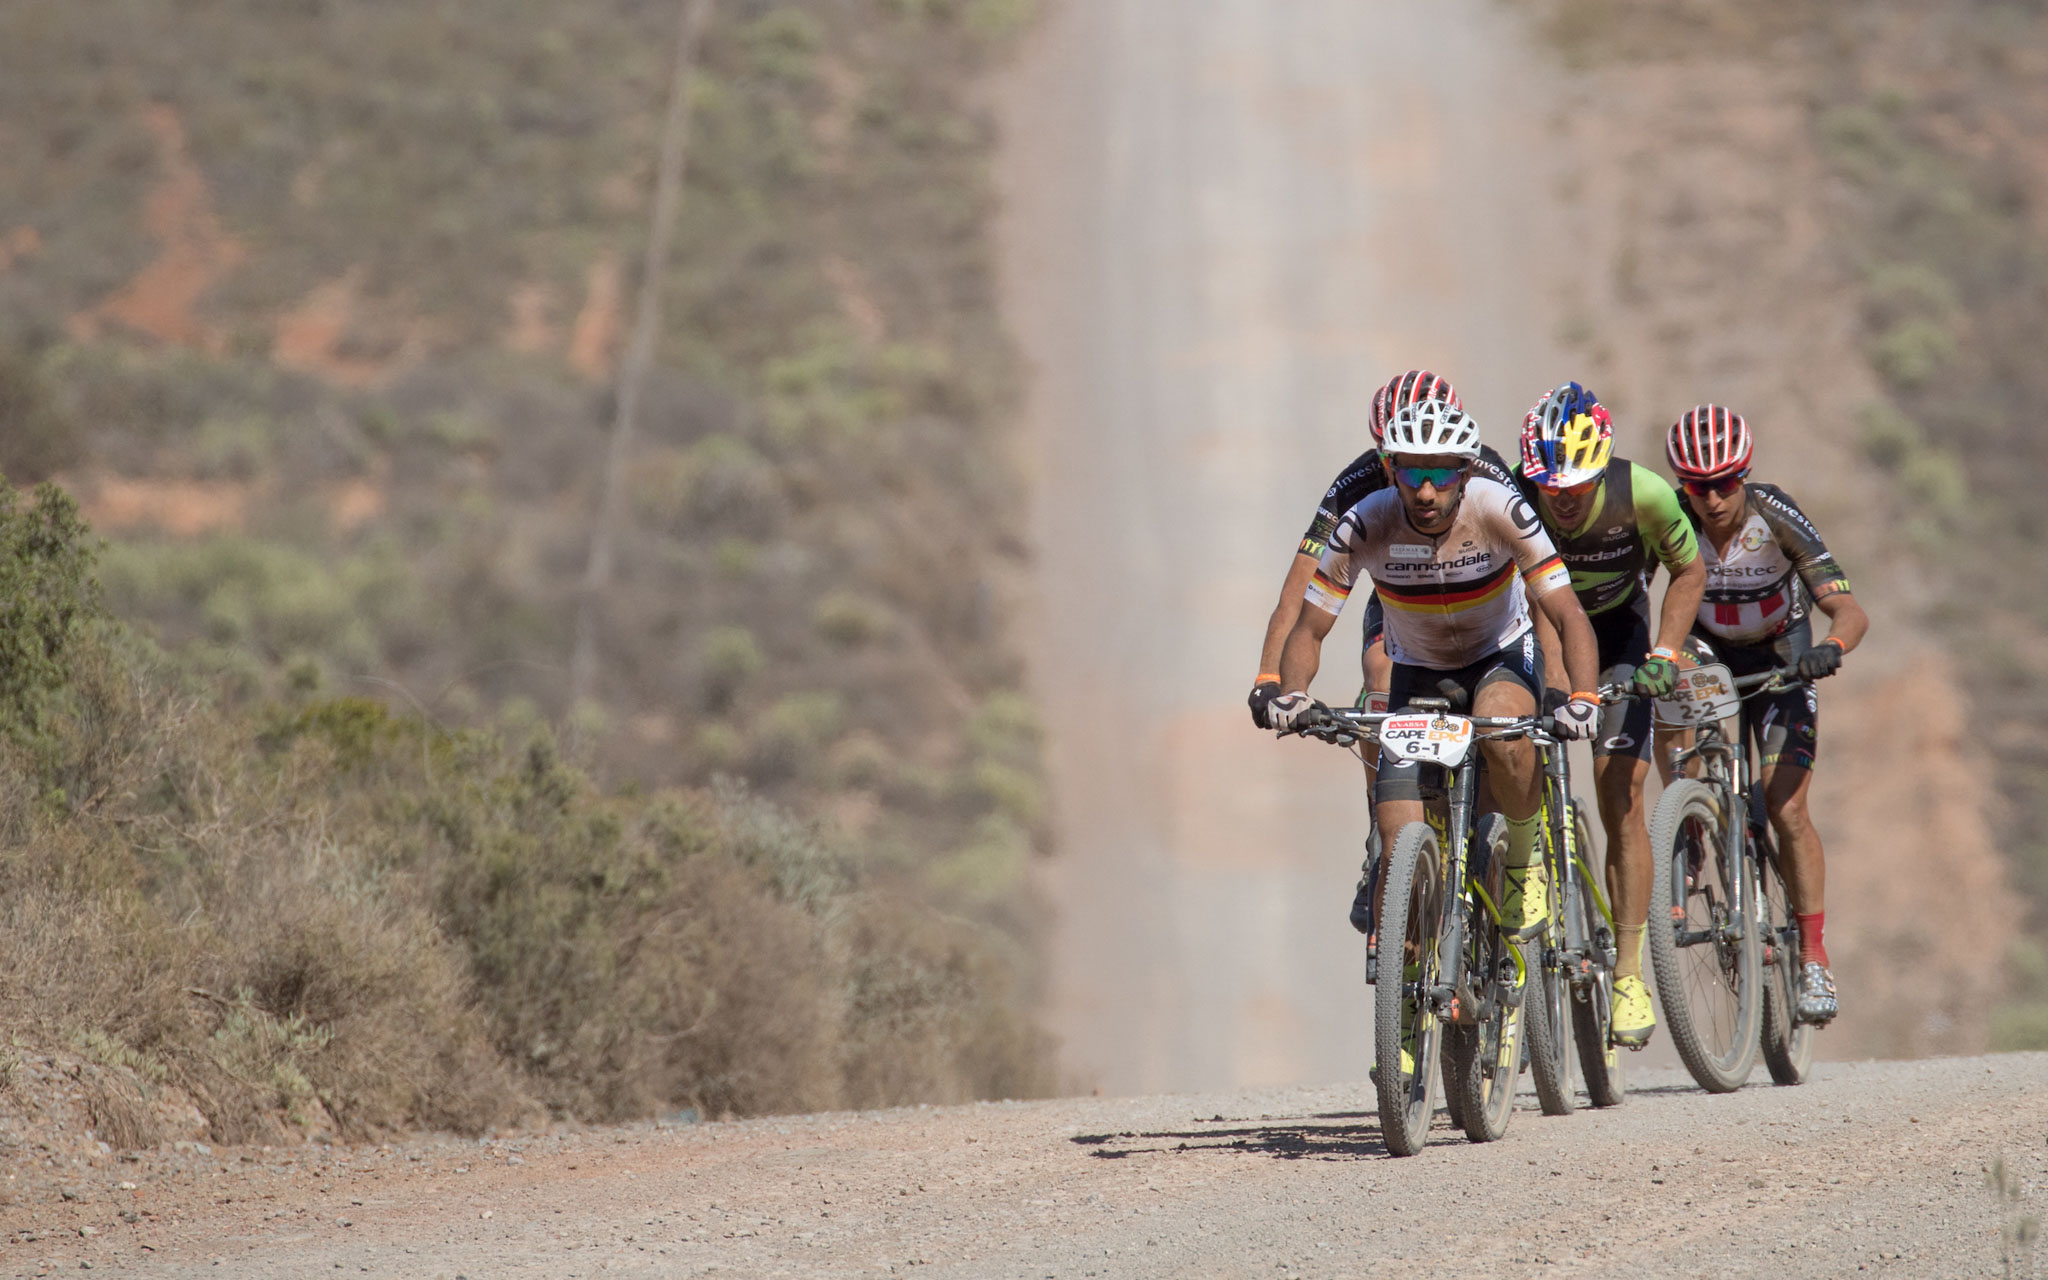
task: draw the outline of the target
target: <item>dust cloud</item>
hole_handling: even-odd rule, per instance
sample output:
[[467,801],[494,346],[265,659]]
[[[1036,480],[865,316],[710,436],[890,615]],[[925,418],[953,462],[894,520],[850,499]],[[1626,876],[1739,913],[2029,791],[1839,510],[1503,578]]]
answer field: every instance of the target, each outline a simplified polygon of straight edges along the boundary
[[[1013,319],[1033,360],[1040,607],[1036,680],[1047,718],[1063,846],[1050,883],[1059,910],[1054,1017],[1074,1070],[1114,1092],[1360,1078],[1370,1057],[1362,942],[1345,924],[1367,813],[1358,764],[1323,744],[1275,741],[1251,727],[1244,707],[1266,618],[1299,534],[1331,476],[1369,443],[1364,414],[1372,388],[1402,368],[1425,365],[1451,376],[1495,444],[1567,363],[1547,333],[1542,110],[1557,92],[1505,16],[1485,4],[1123,0],[1062,7],[1008,87],[1008,282]],[[1356,618],[1331,637],[1318,693],[1347,700],[1358,686]]]

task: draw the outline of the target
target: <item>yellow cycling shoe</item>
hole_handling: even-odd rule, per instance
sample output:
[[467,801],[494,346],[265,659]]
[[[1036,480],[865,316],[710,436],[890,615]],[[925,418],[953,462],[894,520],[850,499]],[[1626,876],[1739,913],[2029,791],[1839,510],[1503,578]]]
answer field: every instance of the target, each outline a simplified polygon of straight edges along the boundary
[[[1412,1051],[1412,1036],[1408,1042],[1403,1044],[1400,1057],[1402,1078],[1412,1078],[1415,1073],[1416,1066]],[[1369,1070],[1369,1079],[1377,1085],[1379,1068],[1377,1062]]]
[[1656,1026],[1656,1019],[1645,983],[1640,976],[1627,976],[1616,979],[1612,996],[1610,1033],[1614,1044],[1637,1050],[1647,1044]]
[[1503,868],[1503,894],[1500,906],[1501,928],[1509,936],[1518,939],[1527,939],[1539,933],[1547,922],[1547,870],[1539,861],[1525,867],[1507,866]]

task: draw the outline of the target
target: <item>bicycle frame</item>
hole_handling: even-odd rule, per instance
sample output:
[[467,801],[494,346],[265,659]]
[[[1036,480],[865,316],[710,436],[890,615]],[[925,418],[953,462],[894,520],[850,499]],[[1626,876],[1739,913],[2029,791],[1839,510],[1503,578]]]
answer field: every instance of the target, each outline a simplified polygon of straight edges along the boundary
[[[1474,992],[1463,969],[1467,919],[1472,910],[1482,911],[1498,928],[1500,911],[1483,884],[1470,873],[1469,861],[1481,757],[1476,740],[1441,788],[1425,782],[1424,813],[1444,852],[1444,884],[1462,886],[1460,895],[1446,895],[1437,955],[1427,962],[1418,994],[1433,1014],[1454,1022],[1484,1021],[1494,1013],[1489,998]],[[1319,723],[1301,728],[1300,733],[1347,747],[1363,757],[1365,747],[1378,747],[1380,728],[1387,720],[1416,715],[1449,716],[1451,704],[1440,698],[1417,698],[1399,713],[1377,713],[1330,708]],[[1477,740],[1529,736],[1547,744],[1530,718],[1458,716],[1472,724]],[[1367,982],[1378,982],[1380,963],[1386,953],[1384,948],[1368,961]],[[1519,984],[1528,978],[1519,952],[1511,947]],[[1444,766],[1424,764],[1424,768],[1442,774]]]

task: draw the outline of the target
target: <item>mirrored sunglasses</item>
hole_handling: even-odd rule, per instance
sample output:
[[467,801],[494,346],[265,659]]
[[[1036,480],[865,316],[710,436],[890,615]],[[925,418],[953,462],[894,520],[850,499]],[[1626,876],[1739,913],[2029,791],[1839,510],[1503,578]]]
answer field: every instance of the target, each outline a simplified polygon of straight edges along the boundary
[[1422,467],[1398,466],[1394,468],[1395,475],[1406,488],[1418,489],[1427,483],[1438,489],[1444,489],[1463,479],[1469,471],[1469,464],[1452,467]]

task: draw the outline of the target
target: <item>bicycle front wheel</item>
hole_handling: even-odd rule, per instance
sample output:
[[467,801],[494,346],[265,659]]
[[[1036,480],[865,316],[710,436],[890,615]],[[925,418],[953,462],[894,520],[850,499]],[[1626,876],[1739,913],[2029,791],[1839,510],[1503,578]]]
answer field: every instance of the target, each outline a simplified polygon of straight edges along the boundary
[[1653,882],[1648,938],[1656,986],[1674,1046],[1697,1084],[1711,1093],[1729,1092],[1741,1087],[1752,1070],[1759,1050],[1762,999],[1760,930],[1756,888],[1748,857],[1727,857],[1722,792],[1696,779],[1678,779],[1664,792],[1650,823]]
[[1375,987],[1375,1082],[1383,1139],[1391,1155],[1415,1155],[1425,1145],[1433,1113],[1441,1027],[1427,1000],[1436,981],[1445,902],[1441,851],[1433,829],[1419,821],[1401,829],[1383,863],[1383,917],[1380,923],[1380,967]]
[[1799,1085],[1808,1078],[1813,1058],[1817,1028],[1797,1022],[1795,1015],[1799,948],[1798,927],[1790,909],[1787,891],[1773,852],[1756,860],[1764,929],[1764,1006],[1762,1018],[1761,1053],[1772,1078],[1779,1085]]

